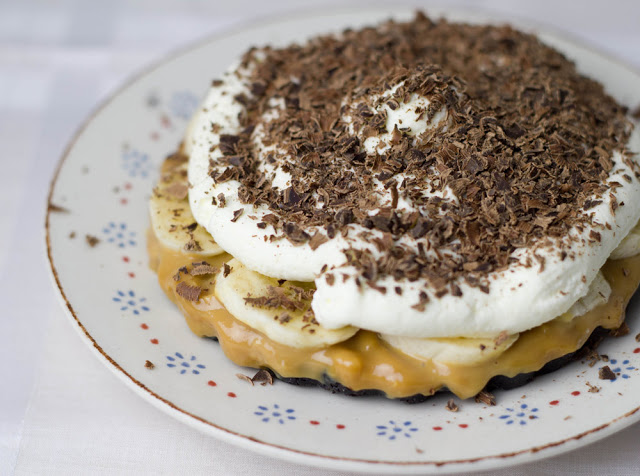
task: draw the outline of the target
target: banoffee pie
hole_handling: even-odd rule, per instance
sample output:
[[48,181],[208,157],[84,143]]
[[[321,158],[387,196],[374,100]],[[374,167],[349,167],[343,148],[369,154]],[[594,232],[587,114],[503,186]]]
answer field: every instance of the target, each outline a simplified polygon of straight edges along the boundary
[[283,48],[251,48],[216,81],[190,124],[178,151],[166,159],[150,203],[149,254],[163,290],[178,305],[194,334],[217,338],[226,356],[239,365],[270,370],[276,377],[299,384],[316,384],[347,393],[382,393],[390,398],[421,398],[446,388],[461,398],[473,397],[493,382],[511,383],[568,359],[595,334],[623,326],[625,307],[640,281],[640,200],[639,137],[622,106],[605,92],[602,85],[578,73],[572,62],[531,35],[506,26],[476,26],[432,20],[419,13],[409,22],[388,21],[372,27],[319,37]]

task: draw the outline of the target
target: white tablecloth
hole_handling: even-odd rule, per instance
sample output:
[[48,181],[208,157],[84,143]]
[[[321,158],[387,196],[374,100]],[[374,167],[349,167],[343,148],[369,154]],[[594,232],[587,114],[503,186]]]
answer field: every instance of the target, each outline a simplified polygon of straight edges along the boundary
[[[144,473],[250,475],[321,474],[325,472],[259,456],[201,434],[163,414],[131,392],[91,355],[67,320],[51,285],[46,268],[43,234],[45,199],[52,172],[69,138],[94,107],[130,75],[172,49],[256,17],[302,8],[298,2],[281,0],[211,2],[203,0],[105,1],[5,1],[0,1],[0,231],[0,301],[3,307],[0,322],[0,474],[139,474]],[[640,1],[617,1],[559,2],[555,0],[519,1],[496,0],[476,2],[454,1],[455,6],[471,4],[547,23],[620,58],[640,69]],[[612,437],[581,450],[530,465],[502,471],[497,474],[598,474],[635,475],[640,473],[640,425],[636,424]]]

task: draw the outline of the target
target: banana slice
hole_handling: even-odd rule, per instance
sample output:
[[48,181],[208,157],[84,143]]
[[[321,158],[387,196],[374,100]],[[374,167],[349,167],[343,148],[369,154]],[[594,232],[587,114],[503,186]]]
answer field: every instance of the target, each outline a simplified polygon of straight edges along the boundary
[[611,287],[600,270],[596,275],[590,286],[586,295],[580,299],[565,313],[558,318],[568,321],[585,314],[596,307],[607,302],[611,294]]
[[170,249],[187,252],[191,254],[204,257],[217,255],[225,252],[213,239],[205,229],[197,224],[191,212],[187,197],[188,193],[188,185],[186,173],[186,157],[178,152],[164,161],[162,168],[162,176],[153,192],[149,204],[151,224],[155,235],[162,245]]
[[628,258],[636,255],[640,253],[640,221],[629,233],[612,253],[609,258],[614,260]]
[[[480,338],[415,338],[385,335],[379,336],[390,345],[404,353],[419,359],[427,359],[446,364],[477,364],[485,362],[498,356],[509,348],[517,340],[519,333],[508,336],[499,336],[494,339]],[[611,287],[600,271],[592,282],[586,295],[580,299],[566,312],[557,318],[568,321],[585,314],[596,307],[607,302],[611,293]]]
[[310,348],[330,345],[346,340],[354,335],[358,329],[350,326],[337,329],[325,329],[316,322],[310,309],[312,292],[311,283],[304,283],[289,281],[282,282],[265,276],[248,269],[237,260],[229,260],[226,278],[224,268],[217,277],[214,291],[217,298],[236,319],[261,332],[274,341],[295,348]]
[[490,360],[500,355],[515,343],[520,334],[507,335],[500,335],[494,339],[488,338],[418,338],[384,335],[379,336],[390,345],[398,350],[415,358],[423,360],[431,360],[435,363],[464,365],[479,364]]

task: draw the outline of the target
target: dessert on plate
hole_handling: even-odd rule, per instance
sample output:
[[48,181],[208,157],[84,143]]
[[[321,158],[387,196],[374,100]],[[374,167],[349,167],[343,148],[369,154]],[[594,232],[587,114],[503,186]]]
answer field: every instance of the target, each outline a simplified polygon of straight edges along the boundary
[[220,79],[214,80],[205,101],[194,116],[178,151],[166,159],[150,204],[149,254],[163,289],[181,310],[194,334],[218,338],[225,354],[239,365],[269,369],[279,378],[299,384],[316,384],[349,394],[379,392],[390,398],[419,399],[445,388],[462,398],[472,397],[489,385],[512,386],[530,378],[533,373],[559,366],[589,341],[623,325],[626,305],[640,281],[640,206],[640,170],[634,152],[640,150],[640,140],[623,107],[608,95],[600,84],[578,73],[572,62],[531,35],[506,26],[478,26],[432,20],[419,13],[409,22],[388,21],[377,26],[312,38],[304,44],[249,49]]

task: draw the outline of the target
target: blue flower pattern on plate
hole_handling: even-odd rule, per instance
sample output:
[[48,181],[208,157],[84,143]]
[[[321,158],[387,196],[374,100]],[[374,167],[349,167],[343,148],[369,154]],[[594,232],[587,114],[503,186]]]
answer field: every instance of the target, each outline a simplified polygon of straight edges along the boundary
[[190,118],[193,114],[198,106],[199,102],[198,98],[193,93],[186,91],[180,91],[173,94],[170,100],[169,105],[172,114],[175,116],[185,120]]
[[107,242],[116,244],[119,248],[123,248],[127,246],[136,246],[137,242],[135,241],[136,233],[133,231],[128,230],[126,223],[119,223],[111,222],[106,226],[104,227],[102,231]]
[[419,430],[413,425],[411,421],[397,422],[390,420],[388,425],[380,425],[376,426],[378,436],[386,437],[390,440],[395,440],[399,436],[403,436],[407,438],[411,438],[411,434]]
[[139,315],[142,310],[146,312],[150,310],[148,306],[144,304],[146,302],[146,298],[142,297],[137,297],[133,290],[126,291],[117,290],[116,295],[111,299],[115,302],[121,304],[120,310],[123,311],[131,310],[134,315]]
[[623,360],[618,366],[618,359],[610,359],[609,362],[613,366],[612,370],[617,376],[615,379],[610,380],[610,382],[616,381],[618,376],[625,379],[629,379],[631,376],[626,372],[636,370],[638,369],[629,363],[631,362],[627,359]]
[[138,177],[145,178],[148,176],[151,166],[148,154],[141,152],[136,149],[125,149],[122,153],[122,166],[125,171],[127,171],[130,177]]
[[278,404],[274,404],[271,409],[267,406],[258,406],[258,410],[253,413],[261,418],[262,416],[261,421],[265,422],[269,422],[271,420],[276,421],[281,424],[283,424],[288,420],[294,420],[297,418],[293,415],[295,410],[291,408],[286,409],[282,410]]
[[505,408],[510,413],[501,415],[498,417],[502,420],[505,420],[506,425],[511,425],[515,423],[519,423],[521,425],[526,425],[529,420],[537,419],[539,417],[535,414],[538,412],[538,408],[529,408],[527,404],[522,404],[516,408]]
[[201,373],[199,372],[207,367],[202,364],[197,364],[195,361],[198,359],[193,355],[188,359],[179,352],[176,352],[172,355],[167,355],[166,358],[168,361],[166,365],[170,368],[177,368],[181,375],[188,373],[189,371],[193,374],[197,375]]

